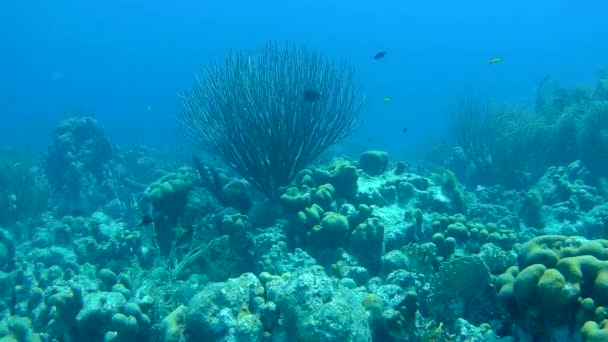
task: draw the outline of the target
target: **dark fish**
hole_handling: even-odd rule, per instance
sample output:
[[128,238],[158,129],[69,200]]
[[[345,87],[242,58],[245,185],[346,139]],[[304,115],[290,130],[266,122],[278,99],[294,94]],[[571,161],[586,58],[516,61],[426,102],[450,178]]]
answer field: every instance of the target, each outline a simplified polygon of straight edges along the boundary
[[408,129],[407,128],[403,128],[402,131],[402,133],[407,133],[408,131]]
[[377,53],[376,53],[373,58],[375,60],[379,60],[385,57],[385,56],[387,52],[385,51],[381,51]]
[[144,215],[141,220],[141,222],[136,226],[147,226],[153,222],[153,218],[152,217],[148,215]]
[[304,100],[308,102],[313,102],[317,101],[320,97],[320,93],[312,89],[306,89],[308,90],[304,90],[303,95]]

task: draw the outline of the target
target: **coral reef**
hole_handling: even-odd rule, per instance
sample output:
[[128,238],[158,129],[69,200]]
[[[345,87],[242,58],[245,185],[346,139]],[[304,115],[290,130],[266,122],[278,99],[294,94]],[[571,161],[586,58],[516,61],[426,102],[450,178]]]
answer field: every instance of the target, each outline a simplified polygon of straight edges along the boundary
[[51,189],[48,180],[36,162],[29,157],[21,155],[13,149],[0,149],[0,224],[5,224],[17,221],[31,221],[37,219],[47,211]]
[[60,122],[54,132],[52,141],[49,147],[46,159],[46,173],[50,183],[62,197],[57,201],[58,212],[65,214],[84,213],[88,214],[107,201],[104,185],[110,174],[109,165],[112,158],[112,146],[105,134],[102,125],[92,117],[71,117]]
[[[435,168],[413,162],[398,162],[385,151],[371,150],[349,159],[336,158],[298,169],[290,183],[272,190],[271,200],[255,191],[255,187],[211,158],[172,158],[142,146],[113,146],[105,135],[101,124],[91,117],[70,117],[60,123],[43,160],[25,159],[10,149],[0,154],[0,288],[0,341],[261,341],[506,341],[605,341],[608,337],[608,186],[604,172],[601,125],[608,89],[605,77],[592,92],[552,89],[539,100],[537,114],[546,120],[550,117],[562,122],[543,127],[520,111],[491,108],[502,116],[471,127],[509,123],[510,134],[527,134],[543,132],[546,158],[526,157],[498,173],[495,167],[513,162],[500,154],[513,137],[491,129],[497,136],[457,149],[447,168]],[[560,157],[550,155],[560,128],[566,121],[576,123],[579,134],[569,134],[576,151]],[[475,138],[470,130],[463,138]],[[517,143],[510,151],[522,151]]]
[[572,340],[582,332],[589,340],[593,340],[601,335],[599,325],[605,319],[604,308],[608,303],[608,240],[591,240],[578,236],[543,235],[526,242],[518,251],[518,266],[511,267],[497,279],[500,286],[499,297],[501,302],[511,314],[519,327],[532,336],[551,336],[565,329]]
[[459,146],[458,152],[453,154],[451,166],[468,185],[487,184],[502,184],[511,187],[523,189],[528,187],[534,182],[551,166],[566,165],[579,160],[597,176],[607,176],[608,172],[605,166],[608,150],[608,100],[606,96],[606,72],[601,72],[594,87],[577,87],[570,89],[561,86],[548,76],[540,84],[537,90],[536,105],[533,111],[518,106],[502,105],[489,105],[480,99],[467,99],[454,111],[452,132]]

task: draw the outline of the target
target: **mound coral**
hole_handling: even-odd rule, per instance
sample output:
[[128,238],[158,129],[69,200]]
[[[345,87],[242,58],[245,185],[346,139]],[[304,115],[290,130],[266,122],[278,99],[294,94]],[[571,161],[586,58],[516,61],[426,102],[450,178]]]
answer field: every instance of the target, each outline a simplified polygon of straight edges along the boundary
[[358,167],[366,173],[372,176],[378,175],[382,173],[387,170],[389,162],[388,153],[381,151],[367,151],[362,154],[359,162]]
[[518,253],[518,261],[519,267],[513,266],[499,277],[500,292],[499,297],[503,305],[512,315],[517,325],[532,336],[551,336],[556,330],[571,327],[570,335],[575,336],[582,333],[587,336],[600,333],[594,327],[606,318],[603,313],[608,305],[608,240],[591,240],[575,236],[546,235],[537,237],[522,245]]

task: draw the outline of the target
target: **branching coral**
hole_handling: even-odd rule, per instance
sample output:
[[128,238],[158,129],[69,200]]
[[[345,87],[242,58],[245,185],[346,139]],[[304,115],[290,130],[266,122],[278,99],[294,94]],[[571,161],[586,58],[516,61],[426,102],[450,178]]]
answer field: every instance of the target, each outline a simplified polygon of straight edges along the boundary
[[461,147],[469,160],[474,163],[477,168],[482,170],[487,168],[492,165],[493,161],[494,151],[496,147],[496,139],[498,127],[496,123],[496,117],[490,105],[472,97],[467,97],[462,100],[452,112],[452,131],[455,136],[457,144]]
[[30,160],[20,155],[15,151],[11,149],[0,150],[0,224],[18,220],[26,221],[32,219],[41,214],[47,210],[50,187],[46,178],[39,171]]
[[579,125],[578,133],[576,138],[580,157],[588,168],[599,173],[604,175],[608,174],[606,170],[606,163],[608,160],[608,101],[594,101],[589,106],[579,121]]
[[208,220],[203,220],[194,226],[189,228],[193,230],[190,239],[183,239],[184,234],[188,233],[188,228],[175,228],[176,234],[172,242],[169,255],[163,259],[165,267],[169,273],[171,280],[176,280],[185,275],[185,271],[190,267],[194,266],[195,263],[214,248],[227,242],[230,236],[226,235],[219,236],[213,232],[213,225],[210,225]]
[[[288,46],[283,48],[270,44],[253,55],[245,52],[228,55],[225,63],[214,64],[204,69],[194,86],[183,94],[180,121],[186,136],[195,145],[223,160],[269,198],[278,200],[280,187],[286,185],[309,163],[329,147],[349,136],[355,129],[363,98],[358,88],[354,85],[352,69],[340,67],[333,62],[311,51]],[[316,96],[305,96],[311,92]]]
[[453,113],[452,131],[467,160],[476,166],[474,179],[477,183],[486,181],[497,182],[514,187],[525,187],[533,180],[541,175],[548,166],[568,164],[576,160],[583,160],[587,167],[601,174],[606,172],[603,166],[608,155],[608,101],[605,95],[608,88],[606,78],[600,78],[595,90],[581,87],[569,89],[558,86],[549,77],[541,82],[538,88],[535,113],[517,106],[491,106],[474,99],[464,99]]

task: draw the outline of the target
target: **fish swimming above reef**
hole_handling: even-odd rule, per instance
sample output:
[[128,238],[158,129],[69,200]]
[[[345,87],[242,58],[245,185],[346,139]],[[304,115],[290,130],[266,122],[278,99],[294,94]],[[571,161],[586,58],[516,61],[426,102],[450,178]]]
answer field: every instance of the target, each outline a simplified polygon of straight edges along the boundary
[[141,219],[141,222],[136,226],[142,226],[144,227],[149,225],[154,221],[152,217],[148,215],[144,215]]
[[320,93],[315,90],[311,89],[306,89],[305,91],[304,89],[303,96],[304,100],[308,102],[313,102],[317,101],[320,97]]
[[379,51],[381,52],[377,52],[374,56],[373,59],[375,60],[379,60],[385,57],[387,52],[385,51]]

